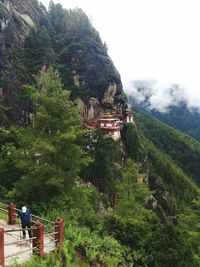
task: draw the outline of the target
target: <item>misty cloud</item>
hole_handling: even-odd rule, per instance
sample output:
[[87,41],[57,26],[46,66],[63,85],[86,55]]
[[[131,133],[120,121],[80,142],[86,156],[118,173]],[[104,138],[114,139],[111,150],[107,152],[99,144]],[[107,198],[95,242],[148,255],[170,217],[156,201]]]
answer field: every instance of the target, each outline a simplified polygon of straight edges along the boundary
[[177,84],[163,84],[155,80],[151,79],[147,79],[145,80],[136,80],[129,83],[125,89],[128,96],[130,96],[134,97],[137,102],[150,109],[156,109],[160,111],[161,112],[167,112],[169,107],[173,105],[176,106],[180,104],[180,103],[184,103],[190,108],[196,106],[192,104],[189,100],[189,98],[187,92],[184,88]]
[[[200,107],[200,81],[199,76],[200,48],[200,39],[198,34],[200,21],[198,0],[192,1],[171,0],[165,1],[150,1],[146,0],[134,1],[92,0],[54,0],[55,3],[60,3],[66,8],[73,8],[78,7],[82,8],[91,19],[94,26],[100,33],[102,40],[106,42],[109,48],[109,54],[121,75],[123,84],[129,83],[130,80],[140,79],[143,77],[152,77],[158,80],[150,89],[154,91],[151,100],[151,105],[165,109],[172,100],[168,93],[165,89],[170,87],[170,81],[184,86],[184,94],[187,94],[188,106]],[[144,97],[144,95],[135,91],[139,99]],[[41,0],[42,3],[48,6],[49,0]],[[127,88],[132,91],[133,84]],[[178,101],[178,94],[175,99]],[[161,92],[157,89],[162,88]]]

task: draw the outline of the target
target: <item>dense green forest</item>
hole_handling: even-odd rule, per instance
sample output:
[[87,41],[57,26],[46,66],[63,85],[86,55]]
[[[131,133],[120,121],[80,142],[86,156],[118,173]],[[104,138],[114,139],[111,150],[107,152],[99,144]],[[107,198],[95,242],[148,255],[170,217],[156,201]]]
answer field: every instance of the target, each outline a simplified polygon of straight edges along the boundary
[[199,167],[200,155],[200,143],[194,139],[189,136],[178,131],[170,127],[156,119],[142,108],[134,101],[133,108],[137,121],[137,125],[140,130],[146,138],[150,140],[155,146],[168,155],[175,161],[177,165],[183,169],[185,173],[192,177],[193,180],[199,185],[199,179],[200,171]]
[[[114,81],[118,85],[115,102],[123,106],[126,101],[126,97],[123,92],[119,74],[107,54],[107,48],[83,11],[79,9],[65,10],[58,4],[51,2],[49,12],[39,21],[37,31],[33,29],[24,41],[24,45],[15,50],[12,59],[12,67],[17,78],[16,91],[11,91],[14,87],[6,73],[1,73],[1,85],[14,93],[10,95],[10,105],[15,104],[15,109],[23,114],[20,120],[14,120],[10,111],[6,105],[8,96],[1,95],[0,160],[0,197],[3,202],[15,202],[18,207],[25,204],[31,208],[32,212],[52,220],[61,216],[65,223],[64,234],[65,238],[63,249],[41,259],[36,257],[23,265],[28,267],[57,266],[109,266],[160,267],[200,267],[199,188],[199,175],[200,143],[161,123],[133,105],[135,117],[134,123],[124,123],[121,133],[121,140],[115,142],[111,139],[105,139],[99,129],[85,130],[77,106],[77,96],[86,102],[90,96],[101,99],[107,85]],[[81,76],[80,85],[74,85],[73,71]],[[117,208],[113,208],[113,197],[116,192],[118,196]],[[9,48],[9,38],[6,44]]]
[[[69,99],[69,93],[64,89],[58,74],[51,68],[46,72],[40,72],[35,86],[25,86],[24,90],[31,92],[31,98],[35,112],[30,125],[25,129],[19,126],[11,126],[8,130],[1,130],[1,148],[0,163],[2,197],[15,201],[20,206],[24,201],[36,211],[52,219],[59,215],[65,219],[65,240],[63,254],[45,259],[36,259],[25,266],[79,266],[84,262],[85,266],[98,264],[112,266],[198,266],[199,262],[197,247],[198,243],[198,228],[192,228],[193,233],[190,237],[191,223],[190,216],[198,221],[198,213],[195,208],[198,204],[198,198],[192,205],[192,200],[197,193],[197,188],[176,164],[164,154],[162,158],[158,149],[149,143],[149,146],[144,148],[140,142],[144,140],[134,124],[127,124],[124,128],[125,134],[122,140],[128,157],[123,167],[119,163],[117,158],[120,148],[120,144],[111,140],[102,138],[100,133],[96,133],[97,142],[93,144],[94,148],[88,150],[85,144],[89,142],[87,132],[80,127],[76,104]],[[149,189],[147,183],[138,184],[137,180],[140,170],[142,157],[148,152],[153,165],[154,174],[160,183],[157,189]],[[159,200],[167,215],[167,221],[163,224],[154,212],[145,208],[145,199],[153,194]],[[114,191],[118,192],[119,197],[117,209],[113,211],[112,198]],[[177,195],[180,179],[185,189]],[[164,181],[171,171],[174,181]],[[173,218],[179,214],[178,224],[173,224]],[[91,181],[92,185],[88,187],[86,181]],[[159,167],[162,163],[163,167],[161,174]],[[167,194],[168,200],[163,193]]]
[[151,111],[151,114],[163,122],[177,129],[178,130],[183,132],[191,136],[199,141],[200,141],[200,113],[198,108],[194,108],[188,107],[186,103],[183,102],[176,105],[171,105],[168,109],[168,111],[163,113],[156,110],[155,109]]

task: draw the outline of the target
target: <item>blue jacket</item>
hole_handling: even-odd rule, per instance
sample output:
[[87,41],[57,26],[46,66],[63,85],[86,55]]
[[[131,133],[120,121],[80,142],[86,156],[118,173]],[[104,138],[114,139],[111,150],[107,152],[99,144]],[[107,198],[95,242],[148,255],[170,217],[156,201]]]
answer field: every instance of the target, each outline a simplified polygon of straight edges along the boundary
[[26,224],[30,224],[31,220],[30,214],[30,210],[27,208],[26,212],[24,214],[21,210],[19,213],[19,216],[21,220],[21,222]]

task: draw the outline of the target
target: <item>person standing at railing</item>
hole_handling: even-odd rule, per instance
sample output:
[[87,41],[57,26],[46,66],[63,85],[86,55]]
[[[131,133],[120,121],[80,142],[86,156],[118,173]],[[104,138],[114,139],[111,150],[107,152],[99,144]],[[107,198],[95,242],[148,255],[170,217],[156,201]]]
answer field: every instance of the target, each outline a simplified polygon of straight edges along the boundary
[[26,232],[25,230],[27,226],[28,229],[29,238],[33,237],[32,236],[32,232],[30,228],[31,228],[31,219],[30,210],[25,206],[23,206],[21,211],[19,211],[19,214],[18,214],[20,218],[23,231],[22,230],[23,234],[23,239],[27,238],[26,237]]

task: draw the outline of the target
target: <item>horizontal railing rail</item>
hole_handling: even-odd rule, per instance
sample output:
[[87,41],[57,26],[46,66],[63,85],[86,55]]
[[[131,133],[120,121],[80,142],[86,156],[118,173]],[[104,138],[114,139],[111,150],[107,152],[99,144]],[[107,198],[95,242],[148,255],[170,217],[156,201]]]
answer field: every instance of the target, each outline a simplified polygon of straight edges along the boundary
[[30,248],[16,253],[14,253],[5,257],[5,260],[12,258],[24,253],[35,250],[38,248],[36,247],[32,247],[34,248]]
[[24,243],[24,241],[30,241],[38,238],[34,237],[33,238],[29,238],[25,240],[24,239],[12,242],[8,243],[5,243],[4,246],[9,246],[10,245]]
[[59,240],[54,240],[50,242],[45,244],[44,247],[48,247],[58,241]]
[[55,224],[56,223],[47,219],[45,219],[41,217],[37,216],[33,214],[31,214],[31,217],[33,217],[40,220],[51,224]]
[[54,233],[49,233],[44,235],[44,237],[47,237],[52,236],[59,233],[60,232],[52,232]]
[[26,230],[30,230],[39,229],[37,227],[33,227],[31,228],[24,228],[26,229],[21,228],[17,229],[12,229],[6,230],[3,232],[7,233],[14,232],[18,232]]
[[7,213],[9,211],[5,209],[0,207],[0,210],[5,211]]
[[8,207],[10,205],[8,204],[7,204],[0,202],[0,206],[1,205],[5,207]]

